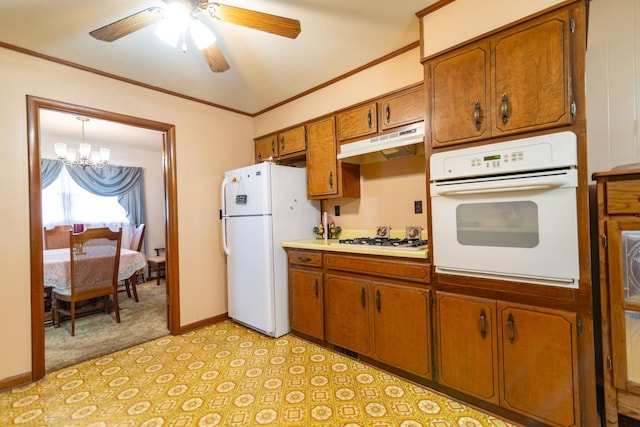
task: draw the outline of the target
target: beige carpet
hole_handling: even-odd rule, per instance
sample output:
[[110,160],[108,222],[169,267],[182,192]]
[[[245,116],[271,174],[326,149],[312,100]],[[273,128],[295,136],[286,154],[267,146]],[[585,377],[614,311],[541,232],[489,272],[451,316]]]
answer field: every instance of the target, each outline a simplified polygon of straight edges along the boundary
[[137,345],[169,334],[166,318],[166,296],[164,279],[158,287],[155,279],[137,286],[140,303],[137,303],[124,292],[119,293],[121,324],[116,323],[115,314],[98,313],[77,319],[75,328],[76,336],[70,336],[70,321],[62,321],[60,329],[49,326],[45,328],[45,366],[46,372],[52,372],[68,366]]
[[290,335],[276,339],[267,337],[230,321],[223,322],[180,335],[163,337],[143,344],[51,373],[40,381],[0,394],[0,425],[122,427],[145,426],[199,426],[252,427],[261,425],[331,427],[510,427],[514,425],[448,397]]

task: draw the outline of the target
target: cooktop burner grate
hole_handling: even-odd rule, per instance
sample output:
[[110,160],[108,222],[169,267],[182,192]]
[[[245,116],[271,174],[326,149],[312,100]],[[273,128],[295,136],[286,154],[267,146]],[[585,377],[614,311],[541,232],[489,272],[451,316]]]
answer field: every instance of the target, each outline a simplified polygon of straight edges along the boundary
[[409,239],[370,237],[356,237],[358,238],[344,239],[340,239],[338,244],[352,245],[356,245],[379,246],[387,248],[410,249],[421,249],[427,247],[428,241],[419,239]]

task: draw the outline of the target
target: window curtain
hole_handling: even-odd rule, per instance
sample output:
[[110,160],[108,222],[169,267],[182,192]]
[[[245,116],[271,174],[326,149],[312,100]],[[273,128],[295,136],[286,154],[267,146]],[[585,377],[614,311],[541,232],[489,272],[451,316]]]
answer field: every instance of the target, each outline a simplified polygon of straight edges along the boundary
[[[102,196],[117,196],[119,204],[125,209],[127,217],[132,225],[140,224],[145,222],[143,178],[143,169],[139,167],[128,167],[107,165],[99,170],[89,167],[85,169],[80,168],[66,167],[71,177],[80,187],[94,194]],[[63,164],[59,160],[41,159],[42,188],[47,187],[57,178],[61,171]]]
[[74,181],[82,188],[94,194],[102,196],[117,196],[119,204],[125,209],[127,217],[131,224],[140,224],[145,222],[143,179],[143,169],[139,167],[128,167],[107,165],[99,169],[94,169],[90,167],[86,168],[87,169],[67,167],[67,170]]
[[58,177],[62,170],[63,164],[60,160],[45,159],[41,159],[41,174],[42,188],[45,188],[52,184]]

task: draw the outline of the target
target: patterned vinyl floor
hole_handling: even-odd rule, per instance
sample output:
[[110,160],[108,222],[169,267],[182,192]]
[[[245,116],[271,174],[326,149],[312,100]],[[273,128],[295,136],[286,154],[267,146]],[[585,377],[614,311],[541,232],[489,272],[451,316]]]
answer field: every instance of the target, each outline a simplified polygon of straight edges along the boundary
[[425,426],[440,427],[511,426],[511,424],[432,391],[290,335],[277,339],[269,338],[229,321],[182,335],[165,337],[103,357],[88,361],[50,374],[37,383],[0,393],[0,425],[55,426],[340,426]]

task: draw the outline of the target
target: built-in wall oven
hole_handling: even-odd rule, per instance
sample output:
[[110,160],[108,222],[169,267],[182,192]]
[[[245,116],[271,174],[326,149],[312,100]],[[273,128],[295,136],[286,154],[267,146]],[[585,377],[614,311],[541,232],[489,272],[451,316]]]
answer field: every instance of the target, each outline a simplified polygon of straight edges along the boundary
[[577,138],[573,132],[561,132],[541,136],[435,153],[430,158],[430,186],[432,221],[433,261],[438,273],[470,276],[572,288],[578,288],[579,266],[576,189],[578,184],[577,171]]

